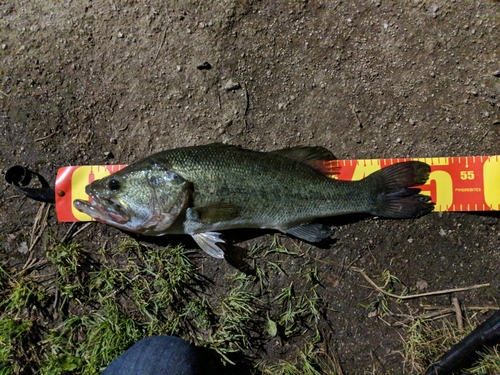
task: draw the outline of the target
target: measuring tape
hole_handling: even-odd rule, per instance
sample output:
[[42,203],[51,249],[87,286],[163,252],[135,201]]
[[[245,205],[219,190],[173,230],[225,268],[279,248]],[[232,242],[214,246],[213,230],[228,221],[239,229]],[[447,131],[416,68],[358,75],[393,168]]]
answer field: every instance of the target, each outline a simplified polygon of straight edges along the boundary
[[[485,211],[500,210],[500,156],[470,156],[466,157],[408,158],[345,160],[335,160],[323,161],[327,170],[336,171],[330,177],[348,181],[359,180],[380,169],[396,163],[415,160],[421,161],[430,165],[431,169],[430,176],[426,184],[417,187],[421,189],[423,194],[430,196],[435,205],[434,212],[473,211]],[[127,165],[100,165],[96,166],[72,166],[60,168],[57,173],[55,192],[57,217],[60,222],[93,221],[89,216],[75,209],[72,204],[75,199],[89,200],[89,196],[85,192],[85,186],[94,181],[103,178],[122,169]]]

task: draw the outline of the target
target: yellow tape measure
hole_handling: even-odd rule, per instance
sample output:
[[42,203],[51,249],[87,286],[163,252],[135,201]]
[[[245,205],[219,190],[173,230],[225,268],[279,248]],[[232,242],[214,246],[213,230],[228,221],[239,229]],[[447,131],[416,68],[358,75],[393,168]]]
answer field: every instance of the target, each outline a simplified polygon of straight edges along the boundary
[[[419,186],[423,194],[428,194],[436,205],[434,211],[483,211],[500,210],[500,156],[471,156],[467,157],[409,158],[346,160],[332,160],[324,162],[326,170],[332,170],[332,177],[342,180],[359,180],[384,167],[400,162],[415,160],[425,162],[431,166],[431,171],[429,179],[425,185]],[[90,217],[74,209],[72,202],[76,199],[88,200],[89,198],[85,192],[85,185],[123,169],[126,165],[99,166],[72,166],[59,169],[56,181],[56,209],[58,220],[62,222],[91,221]]]

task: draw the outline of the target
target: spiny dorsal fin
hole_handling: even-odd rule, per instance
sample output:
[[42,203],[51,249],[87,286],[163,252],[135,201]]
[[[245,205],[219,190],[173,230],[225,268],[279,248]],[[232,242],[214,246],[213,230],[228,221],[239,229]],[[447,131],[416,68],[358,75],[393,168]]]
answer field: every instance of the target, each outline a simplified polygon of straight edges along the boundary
[[[295,147],[272,151],[272,153],[280,155],[309,165],[321,173],[327,175],[336,175],[340,173],[340,165],[334,161],[337,159],[330,151],[323,147],[317,146],[312,147],[310,146],[298,146]],[[323,162],[325,161],[330,161],[327,163]]]

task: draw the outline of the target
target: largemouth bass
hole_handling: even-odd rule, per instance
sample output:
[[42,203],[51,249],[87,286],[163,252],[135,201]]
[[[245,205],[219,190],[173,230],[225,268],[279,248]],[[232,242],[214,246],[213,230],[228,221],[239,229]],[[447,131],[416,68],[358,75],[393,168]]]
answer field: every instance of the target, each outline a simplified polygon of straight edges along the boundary
[[259,152],[222,144],[206,145],[173,149],[157,153],[130,165],[116,173],[91,183],[86,188],[86,193],[91,197],[91,201],[74,200],[74,207],[97,220],[127,231],[149,236],[156,236],[168,234],[190,234],[203,250],[214,257],[223,258],[225,253],[217,244],[223,244],[219,231],[236,228],[264,228],[277,230],[309,242],[317,242],[332,235],[333,227],[313,222],[317,218],[353,213],[365,213],[390,218],[413,218],[432,211],[434,205],[428,196],[419,194],[420,190],[410,187],[426,183],[431,168],[426,164],[416,161],[399,163],[380,170],[359,181],[341,181],[327,177],[322,161],[336,158],[327,150],[320,147],[298,147],[270,152]]

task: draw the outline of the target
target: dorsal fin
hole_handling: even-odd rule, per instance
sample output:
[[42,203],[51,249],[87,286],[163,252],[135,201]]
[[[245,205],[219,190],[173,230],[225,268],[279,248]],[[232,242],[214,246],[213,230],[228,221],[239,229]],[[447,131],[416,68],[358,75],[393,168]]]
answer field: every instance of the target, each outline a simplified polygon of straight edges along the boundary
[[335,162],[337,158],[330,151],[323,147],[317,146],[309,147],[311,146],[299,146],[295,147],[272,151],[271,153],[277,154],[294,160],[308,164],[319,172],[326,175],[338,175],[340,172],[340,164]]
[[297,161],[306,162],[312,160],[331,160],[336,158],[330,151],[323,147],[317,146],[298,146],[279,150],[271,151],[273,153],[281,155]]

